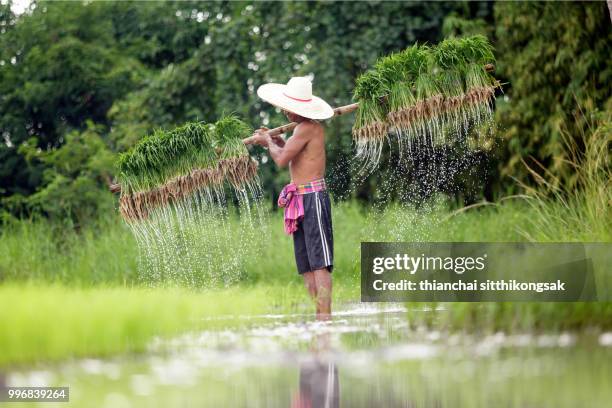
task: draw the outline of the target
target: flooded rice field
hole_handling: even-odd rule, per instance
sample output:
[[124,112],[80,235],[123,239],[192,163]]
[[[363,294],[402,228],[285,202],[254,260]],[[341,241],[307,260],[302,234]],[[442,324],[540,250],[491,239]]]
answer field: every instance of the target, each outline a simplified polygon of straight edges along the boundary
[[[430,331],[410,325],[404,305],[384,305],[345,305],[328,321],[317,321],[310,315],[269,315],[254,317],[233,317],[235,329],[189,333],[170,340],[158,339],[151,343],[148,353],[103,359],[83,359],[5,373],[2,380],[9,386],[70,386],[70,403],[20,403],[19,406],[120,408],[127,407],[482,407],[606,407],[612,399],[609,383],[612,359],[612,333],[575,334],[571,333],[509,334],[499,333],[473,334]],[[419,313],[431,313],[424,307]]]

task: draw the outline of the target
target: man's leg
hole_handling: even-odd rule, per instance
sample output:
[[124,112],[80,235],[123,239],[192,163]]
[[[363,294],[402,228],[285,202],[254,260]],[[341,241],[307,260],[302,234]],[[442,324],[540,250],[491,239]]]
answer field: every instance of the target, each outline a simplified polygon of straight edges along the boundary
[[[302,274],[302,275],[304,279],[305,286],[310,296],[313,301],[317,302],[317,291],[315,277],[315,273],[311,271],[312,272],[306,272]],[[318,302],[317,304],[317,314],[319,311]]]
[[316,286],[316,291],[317,313],[318,317],[328,317],[331,315],[332,285],[331,274],[326,267],[323,269],[314,270],[314,278]]

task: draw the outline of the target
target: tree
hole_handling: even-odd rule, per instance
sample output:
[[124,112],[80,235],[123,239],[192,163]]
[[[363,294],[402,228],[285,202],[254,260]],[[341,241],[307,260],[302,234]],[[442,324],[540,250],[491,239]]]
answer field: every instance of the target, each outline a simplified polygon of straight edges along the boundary
[[[567,153],[562,140],[564,134],[579,138],[582,133],[591,131],[587,128],[589,116],[601,111],[611,112],[612,108],[612,67],[609,63],[612,52],[612,31],[606,5],[602,2],[567,3],[503,2],[495,5],[495,15],[498,61],[498,70],[507,78],[510,85],[505,89],[507,102],[499,103],[497,116],[501,135],[504,139],[505,152],[501,164],[501,176],[510,182],[510,177],[529,182],[528,172],[522,161],[532,157],[561,182],[570,187],[575,183],[576,172],[568,163]],[[513,180],[507,186],[515,185]]]
[[64,142],[61,147],[45,151],[38,149],[39,142],[34,138],[21,145],[20,151],[29,163],[39,162],[43,165],[42,188],[27,198],[26,205],[37,213],[42,214],[55,221],[73,227],[79,227],[97,218],[100,213],[113,211],[114,201],[108,192],[107,185],[110,178],[115,156],[108,148],[102,137],[105,128],[88,120],[85,131],[74,130],[66,134]]
[[14,194],[31,195],[41,186],[44,163],[26,164],[18,148],[35,136],[38,148],[44,151],[59,148],[65,141],[65,135],[74,130],[84,130],[88,121],[108,125],[107,112],[114,101],[134,88],[142,79],[143,69],[136,59],[121,54],[115,45],[112,27],[107,16],[108,8],[98,4],[76,7],[72,3],[40,3],[31,14],[22,15],[10,28],[0,36],[0,127],[4,142],[0,146],[0,172],[3,176],[0,182],[0,197]]

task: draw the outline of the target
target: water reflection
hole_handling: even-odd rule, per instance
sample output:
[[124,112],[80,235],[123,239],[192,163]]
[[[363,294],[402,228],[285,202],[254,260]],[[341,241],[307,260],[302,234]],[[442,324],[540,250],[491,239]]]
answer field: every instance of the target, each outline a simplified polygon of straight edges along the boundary
[[338,368],[331,355],[330,340],[330,333],[323,333],[315,336],[312,343],[311,350],[311,357],[299,363],[299,391],[293,395],[291,408],[335,408],[339,407],[340,395]]
[[46,385],[70,387],[70,403],[19,404],[22,408],[32,406],[46,408],[92,407],[109,408],[131,407],[162,408],[183,406],[212,407],[357,407],[474,408],[503,406],[509,408],[542,407],[607,407],[612,399],[612,333],[526,333],[516,334],[492,333],[451,333],[410,326],[404,307],[382,309],[358,306],[340,311],[330,321],[316,321],[311,315],[267,316],[246,319],[233,329],[192,333],[169,340],[160,339],[152,344],[148,353],[134,356],[124,355],[106,359],[80,359],[58,364],[11,370],[6,377],[6,386]]

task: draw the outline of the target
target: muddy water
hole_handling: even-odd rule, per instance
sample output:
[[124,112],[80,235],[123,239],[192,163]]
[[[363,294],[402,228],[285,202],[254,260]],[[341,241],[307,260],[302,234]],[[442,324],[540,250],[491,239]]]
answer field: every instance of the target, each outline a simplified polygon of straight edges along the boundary
[[[272,315],[241,319],[240,329],[192,333],[170,340],[155,340],[146,355],[100,359],[84,359],[27,371],[9,373],[5,379],[9,385],[70,385],[70,403],[38,403],[45,407],[295,407],[608,407],[612,398],[610,387],[612,355],[612,333],[579,335],[570,333],[506,335],[502,333],[476,335],[443,333],[411,328],[403,306],[378,307],[349,304],[329,322],[318,322],[308,315]],[[37,405],[20,403],[20,407]]]

